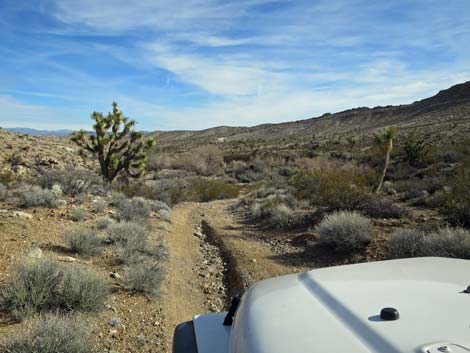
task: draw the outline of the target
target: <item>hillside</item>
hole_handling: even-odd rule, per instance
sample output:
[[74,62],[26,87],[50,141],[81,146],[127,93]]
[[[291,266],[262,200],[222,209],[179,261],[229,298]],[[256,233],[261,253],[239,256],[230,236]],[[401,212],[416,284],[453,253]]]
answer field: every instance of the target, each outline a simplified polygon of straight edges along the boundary
[[469,81],[439,92],[435,96],[415,102],[411,104],[395,106],[382,106],[371,108],[364,107],[356,108],[332,114],[327,113],[321,116],[303,120],[277,124],[265,124],[252,127],[232,127],[222,126],[199,131],[174,131],[166,132],[158,131],[153,133],[162,146],[197,144],[208,142],[214,142],[222,138],[227,141],[264,139],[271,140],[309,137],[313,135],[320,140],[325,140],[337,134],[354,133],[366,134],[388,125],[398,126],[403,131],[411,131],[415,134],[447,141],[451,137],[453,141],[463,139],[466,133],[470,132],[470,81]]

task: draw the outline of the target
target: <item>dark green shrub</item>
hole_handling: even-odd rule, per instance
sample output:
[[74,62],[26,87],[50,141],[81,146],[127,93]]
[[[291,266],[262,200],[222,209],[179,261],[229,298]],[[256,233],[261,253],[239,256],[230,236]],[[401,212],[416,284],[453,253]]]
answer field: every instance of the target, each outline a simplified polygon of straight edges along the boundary
[[351,210],[359,208],[367,199],[373,185],[376,174],[370,170],[351,167],[347,168],[336,167],[332,166],[321,170],[299,170],[296,175],[292,178],[290,183],[296,190],[296,196],[308,200],[314,204],[339,210]]
[[219,179],[195,178],[189,182],[187,193],[188,193],[188,199],[192,201],[202,202],[206,202],[214,200],[223,199],[234,198],[238,197],[241,188],[237,185],[231,184]]
[[408,162],[411,166],[418,167],[424,165],[426,161],[429,151],[427,147],[423,141],[417,140],[413,137],[409,137],[404,143],[403,146],[404,160]]
[[470,167],[468,166],[462,166],[457,176],[450,181],[450,191],[446,196],[445,200],[441,208],[442,212],[452,224],[458,225],[466,227],[470,227]]

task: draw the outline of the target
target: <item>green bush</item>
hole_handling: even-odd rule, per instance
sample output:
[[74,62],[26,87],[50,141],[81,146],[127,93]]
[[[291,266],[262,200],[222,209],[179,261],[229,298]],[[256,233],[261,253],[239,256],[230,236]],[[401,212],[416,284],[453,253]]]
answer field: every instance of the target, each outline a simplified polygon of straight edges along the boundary
[[79,268],[66,267],[49,260],[38,260],[22,264],[3,288],[0,297],[0,307],[2,311],[10,314],[16,319],[22,319],[38,312],[64,310],[93,311],[102,308],[107,292],[106,282],[90,271]]
[[333,166],[320,170],[299,170],[289,182],[296,190],[295,195],[299,198],[308,200],[314,204],[325,207],[337,210],[351,210],[359,208],[367,199],[369,194],[373,187],[376,176],[374,172],[370,170],[353,167],[346,168]]
[[142,262],[140,263],[136,263],[129,266],[126,277],[124,282],[127,289],[131,291],[149,294],[156,297],[160,296],[160,289],[161,283],[164,278],[164,271],[159,267],[157,265],[146,262]]
[[404,160],[408,162],[412,166],[416,167],[423,166],[427,162],[427,158],[429,150],[423,141],[417,140],[413,137],[409,137],[404,143],[402,148],[404,155]]
[[206,202],[214,200],[233,198],[238,197],[240,190],[240,186],[228,183],[222,180],[217,179],[201,178],[196,178],[191,180],[188,186],[188,200],[199,202]]
[[70,212],[70,218],[74,221],[82,221],[86,219],[89,216],[88,211],[80,207],[73,207]]
[[96,255],[101,253],[102,249],[102,238],[98,235],[96,230],[89,228],[83,227],[81,228],[77,228],[73,230],[66,233],[65,237],[65,241],[68,246],[72,252],[77,253],[83,255]]
[[320,242],[332,246],[337,250],[344,251],[353,251],[362,249],[372,241],[374,234],[374,228],[368,219],[356,212],[340,211],[327,216],[316,228],[320,236]]
[[47,315],[29,323],[26,327],[20,331],[9,336],[0,343],[0,351],[11,353],[89,353],[94,351],[90,340],[91,334],[87,324],[78,318],[67,316]]

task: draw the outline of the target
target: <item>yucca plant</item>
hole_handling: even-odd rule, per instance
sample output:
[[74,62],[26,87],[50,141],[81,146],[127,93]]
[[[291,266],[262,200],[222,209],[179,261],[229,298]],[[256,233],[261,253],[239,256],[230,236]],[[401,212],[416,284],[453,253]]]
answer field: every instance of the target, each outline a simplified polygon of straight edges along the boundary
[[120,111],[116,102],[113,102],[113,111],[105,116],[101,113],[93,112],[92,117],[96,124],[93,125],[94,133],[88,133],[83,130],[77,132],[72,136],[72,141],[82,148],[79,152],[84,156],[88,153],[98,157],[102,176],[109,186],[112,182],[120,173],[124,173],[128,176],[133,177],[141,176],[145,171],[147,160],[147,151],[154,146],[156,142],[153,138],[144,139],[143,133],[134,131],[136,122],[128,118]]

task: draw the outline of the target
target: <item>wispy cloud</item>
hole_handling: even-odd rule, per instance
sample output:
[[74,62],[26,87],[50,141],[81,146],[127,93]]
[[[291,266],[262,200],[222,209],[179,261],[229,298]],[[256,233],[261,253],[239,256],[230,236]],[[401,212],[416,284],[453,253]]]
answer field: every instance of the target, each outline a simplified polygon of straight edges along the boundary
[[117,99],[125,112],[139,121],[142,129],[176,129],[203,128],[215,125],[245,125],[299,119],[358,106],[371,106],[411,102],[435,93],[439,90],[470,78],[470,3],[465,0],[429,0],[380,2],[368,0],[243,0],[233,1],[211,0],[141,0],[132,2],[121,0],[34,0],[26,4],[7,0],[1,3],[0,29],[4,35],[0,49],[0,103],[8,108],[0,113],[0,124],[35,126],[45,124],[86,127],[89,123],[89,113],[94,110],[106,111],[111,101]]

